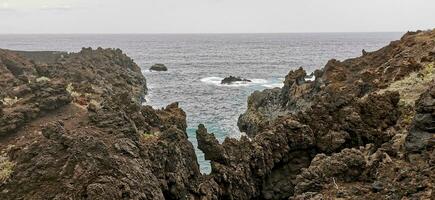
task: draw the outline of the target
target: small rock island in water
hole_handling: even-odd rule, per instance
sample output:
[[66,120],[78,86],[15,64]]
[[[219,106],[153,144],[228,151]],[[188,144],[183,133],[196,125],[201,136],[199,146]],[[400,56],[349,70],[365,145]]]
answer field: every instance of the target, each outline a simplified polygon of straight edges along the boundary
[[155,65],[151,66],[149,70],[152,71],[168,71],[168,68],[163,64],[153,64]]
[[221,82],[221,84],[232,84],[236,82],[251,82],[251,80],[245,79],[240,77],[230,76],[229,77],[225,77]]

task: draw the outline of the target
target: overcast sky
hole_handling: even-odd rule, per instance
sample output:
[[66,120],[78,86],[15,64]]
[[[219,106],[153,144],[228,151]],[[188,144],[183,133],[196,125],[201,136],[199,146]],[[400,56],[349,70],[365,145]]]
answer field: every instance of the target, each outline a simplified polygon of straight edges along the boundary
[[435,28],[435,0],[0,0],[0,33],[241,33],[300,32],[343,32],[402,31]]

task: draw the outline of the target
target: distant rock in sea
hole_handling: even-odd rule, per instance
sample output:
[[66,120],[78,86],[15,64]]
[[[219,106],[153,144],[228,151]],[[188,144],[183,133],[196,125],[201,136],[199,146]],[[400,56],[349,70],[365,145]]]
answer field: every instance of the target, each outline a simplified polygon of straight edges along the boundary
[[168,71],[167,67],[163,64],[153,64],[155,65],[151,66],[149,70],[152,71]]
[[221,81],[221,84],[231,84],[235,82],[251,82],[251,80],[245,79],[240,77],[230,76],[225,78]]

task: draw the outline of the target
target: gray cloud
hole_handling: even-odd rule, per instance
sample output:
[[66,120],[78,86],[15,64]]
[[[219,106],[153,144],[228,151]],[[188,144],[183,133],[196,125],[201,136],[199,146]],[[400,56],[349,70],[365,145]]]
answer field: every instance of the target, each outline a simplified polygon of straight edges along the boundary
[[40,8],[37,10],[46,11],[70,11],[76,9],[78,9],[71,6],[44,6]]
[[15,9],[7,8],[0,8],[0,12],[12,12],[17,11]]

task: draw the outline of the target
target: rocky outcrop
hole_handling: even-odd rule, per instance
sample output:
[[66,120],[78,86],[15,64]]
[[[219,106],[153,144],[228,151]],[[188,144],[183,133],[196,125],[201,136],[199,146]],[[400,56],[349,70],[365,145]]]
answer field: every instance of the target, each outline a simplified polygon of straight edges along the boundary
[[[410,134],[424,131],[428,133],[431,129],[429,113],[432,102],[425,91],[429,88],[435,59],[430,52],[435,46],[435,31],[407,33],[403,38],[375,52],[369,52],[361,57],[344,61],[330,60],[324,69],[316,71],[314,81],[307,80],[305,71],[301,68],[290,72],[286,77],[283,88],[255,92],[249,97],[247,112],[240,116],[238,124],[241,130],[246,132],[250,138],[242,137],[239,141],[228,139],[221,144],[216,143],[212,134],[205,134],[202,126],[197,134],[198,142],[204,144],[200,148],[211,161],[212,171],[205,184],[214,189],[204,190],[204,194],[218,191],[220,197],[232,197],[236,199],[289,199],[327,199],[342,198],[381,199],[386,198],[396,190],[400,191],[396,197],[427,198],[431,193],[432,177],[428,171],[433,171],[433,166],[429,160],[431,139],[425,134]],[[406,95],[408,88],[397,87],[399,82],[405,81],[417,91],[425,93],[426,100],[417,101],[417,105],[424,101],[426,113],[412,113],[414,99]],[[402,166],[412,174],[412,184],[400,179],[400,174],[397,170]],[[415,145],[424,150],[411,155],[404,147]],[[414,116],[422,121],[407,123]],[[404,142],[407,135],[408,146]],[[411,158],[405,158],[409,154]]]
[[162,110],[155,110],[149,106],[141,106],[143,97],[146,92],[146,82],[137,65],[118,49],[84,49],[80,52],[68,54],[49,63],[33,62],[17,53],[5,50],[0,50],[1,89],[0,136],[1,163],[1,199],[162,199],[167,198],[182,199],[193,190],[194,183],[200,176],[198,165],[192,144],[187,139],[185,113],[174,103]]
[[336,106],[340,106],[347,101],[347,98],[352,97],[360,98],[370,93],[380,89],[387,88],[390,84],[402,79],[413,72],[420,71],[428,63],[433,62],[433,55],[431,52],[434,47],[434,31],[429,31],[425,32],[411,32],[406,34],[398,41],[393,41],[387,46],[375,52],[369,52],[362,56],[357,58],[349,59],[344,61],[330,60],[323,69],[314,72],[315,77],[315,81],[307,81],[303,78],[307,75],[303,69],[294,70],[289,72],[279,95],[276,95],[277,91],[264,90],[261,95],[259,92],[255,93],[249,98],[247,111],[241,115],[238,122],[240,130],[251,136],[265,128],[264,124],[274,124],[271,122],[284,113],[294,114],[298,112],[303,112],[309,109],[318,102],[333,101]]
[[[211,174],[207,176],[207,187],[218,186],[212,189],[220,192],[218,197],[231,197],[237,199],[249,199],[259,197],[270,199],[274,197],[275,188],[265,188],[262,190],[266,183],[274,184],[277,180],[273,177],[273,172],[278,171],[282,168],[283,174],[277,174],[282,177],[288,174],[285,170],[298,171],[300,168],[308,166],[311,159],[309,151],[314,145],[314,134],[310,128],[291,119],[282,119],[286,123],[281,126],[264,134],[259,135],[251,141],[245,136],[238,140],[228,138],[221,144],[213,142],[215,139],[213,135],[204,133],[203,127],[200,125],[197,135],[199,144],[209,144],[198,146],[212,162],[212,170]],[[292,187],[291,177],[287,177],[286,182],[281,184],[286,187],[287,191],[278,191],[290,195]],[[292,159],[301,155],[307,156],[304,158]],[[291,164],[287,162],[291,160]]]
[[0,136],[5,136],[19,128],[29,121],[30,121],[38,117],[42,113],[51,111],[70,103],[72,99],[71,95],[65,90],[66,86],[64,82],[56,81],[50,81],[38,79],[37,72],[31,62],[22,58],[15,54],[4,50],[0,50],[0,84],[1,88],[0,95],[0,109]]
[[225,77],[221,82],[221,84],[232,84],[236,82],[251,82],[251,80],[245,79],[240,77],[230,76],[229,77]]
[[241,114],[237,123],[240,130],[242,130],[250,135],[252,135],[264,129],[264,127],[268,126],[270,121],[272,121],[268,119],[276,119],[277,117],[286,115],[288,112],[281,109],[279,95],[281,91],[279,88],[268,89],[261,91],[256,91],[251,94],[248,98],[248,106],[246,114]]
[[[215,183],[223,187],[215,190],[224,191],[223,196],[230,196],[240,199],[260,198],[265,199],[280,199],[287,198],[294,194],[294,189],[297,183],[296,178],[303,168],[310,166],[311,161],[318,153],[332,153],[348,147],[355,147],[371,143],[378,145],[388,141],[394,135],[385,133],[388,127],[394,126],[400,113],[398,109],[398,93],[389,92],[381,95],[374,94],[360,100],[350,99],[346,106],[338,108],[334,107],[328,108],[329,104],[317,105],[310,112],[297,115],[287,115],[278,117],[265,131],[259,133],[250,140],[244,136],[239,141],[232,139],[226,139],[222,144],[218,144],[212,134],[205,134],[201,125],[197,134],[199,147],[212,162],[212,171],[209,177]],[[321,121],[327,115],[329,120]],[[330,113],[335,114],[328,117]]]
[[[425,115],[428,110],[423,108],[429,108],[434,106],[432,95],[435,82],[432,82],[430,89],[423,93],[418,101],[415,115],[410,130],[403,133],[397,133],[390,141],[383,143],[378,149],[374,144],[369,144],[364,147],[348,149],[344,149],[340,152],[328,156],[324,154],[318,154],[312,161],[309,167],[303,170],[297,177],[296,181],[295,194],[289,199],[334,199],[338,198],[351,199],[431,199],[433,196],[434,164],[434,159],[433,155],[435,142],[433,137],[429,137],[424,134],[434,133],[417,131],[416,124],[435,121],[432,114],[431,121],[420,116]],[[426,130],[430,129],[432,126],[428,124],[422,127]]]
[[155,64],[151,66],[149,70],[152,71],[168,71],[167,67],[163,64]]

